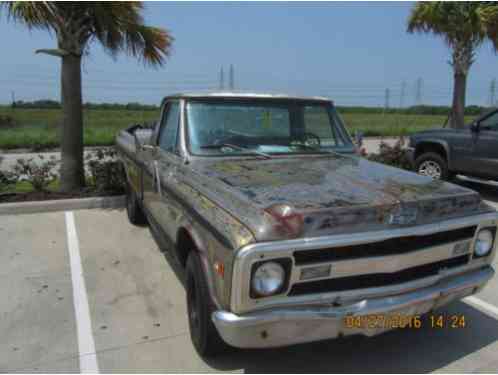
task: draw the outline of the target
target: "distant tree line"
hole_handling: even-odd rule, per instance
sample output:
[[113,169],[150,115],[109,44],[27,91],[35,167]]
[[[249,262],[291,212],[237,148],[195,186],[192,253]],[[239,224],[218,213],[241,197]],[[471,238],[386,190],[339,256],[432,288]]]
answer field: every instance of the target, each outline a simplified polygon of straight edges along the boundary
[[[376,114],[380,114],[384,113],[395,114],[424,115],[440,115],[445,116],[449,114],[451,110],[450,106],[417,105],[415,106],[400,108],[391,108],[375,107],[353,106],[337,106],[338,111],[342,113],[353,113]],[[472,116],[479,115],[491,109],[488,107],[473,105],[465,106],[465,115]]]
[[[418,105],[404,108],[390,108],[386,109],[381,107],[351,106],[336,106],[341,113],[379,114],[385,113],[392,114],[427,115],[440,115],[445,116],[450,113],[451,107],[447,106]],[[88,102],[83,105],[84,109],[107,110],[122,110],[145,111],[154,111],[159,109],[158,105],[144,104],[136,102],[124,103],[96,103]],[[33,101],[17,101],[12,104],[12,108],[35,109],[61,109],[61,102],[47,99]],[[481,114],[490,109],[487,107],[473,105],[465,107],[465,115],[472,116]]]
[[[155,105],[143,104],[134,102],[126,103],[127,104],[119,103],[96,103],[88,102],[83,104],[84,109],[107,110],[135,110],[133,111],[142,110],[140,111],[149,110],[158,110],[159,106]],[[61,103],[57,101],[53,100],[45,99],[40,100],[32,101],[17,101],[11,104],[11,108],[34,109],[61,109]]]

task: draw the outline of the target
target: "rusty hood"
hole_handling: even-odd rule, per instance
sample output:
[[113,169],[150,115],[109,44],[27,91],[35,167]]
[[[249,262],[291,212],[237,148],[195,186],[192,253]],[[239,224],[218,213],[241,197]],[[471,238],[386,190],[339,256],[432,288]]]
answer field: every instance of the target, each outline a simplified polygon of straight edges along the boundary
[[358,157],[333,154],[327,156],[262,159],[237,159],[205,161],[191,165],[197,175],[204,177],[202,184],[211,197],[248,227],[259,241],[286,238],[309,237],[350,232],[382,229],[389,227],[417,225],[479,212],[482,208],[480,196],[474,191],[449,183],[435,180],[406,171],[376,163]]

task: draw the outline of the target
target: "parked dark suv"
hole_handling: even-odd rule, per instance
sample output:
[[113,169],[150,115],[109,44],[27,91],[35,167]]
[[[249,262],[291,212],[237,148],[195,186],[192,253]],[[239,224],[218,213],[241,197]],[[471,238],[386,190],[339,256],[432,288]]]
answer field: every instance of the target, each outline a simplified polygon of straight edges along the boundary
[[481,116],[464,128],[459,130],[446,128],[428,130],[412,135],[409,142],[409,152],[415,171],[420,174],[429,176],[436,179],[451,179],[455,174],[459,174],[491,180],[498,180],[498,109],[494,109]]

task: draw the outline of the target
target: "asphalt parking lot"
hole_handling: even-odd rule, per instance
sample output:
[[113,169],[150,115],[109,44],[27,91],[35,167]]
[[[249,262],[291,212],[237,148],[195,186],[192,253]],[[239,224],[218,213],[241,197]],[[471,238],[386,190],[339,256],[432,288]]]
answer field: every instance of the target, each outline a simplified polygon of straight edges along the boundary
[[[83,210],[78,211],[9,216],[0,216],[0,334],[0,372],[212,372],[217,371],[240,372],[357,372],[498,372],[498,279],[494,279],[482,293],[473,298],[447,306],[439,313],[465,315],[465,328],[431,328],[429,324],[423,324],[422,328],[391,331],[373,338],[353,337],[272,350],[234,350],[219,358],[207,361],[197,356],[190,341],[186,312],[184,289],[170,257],[160,252],[148,229],[129,225],[124,210]],[[498,186],[460,182],[481,192],[485,199],[498,208]]]

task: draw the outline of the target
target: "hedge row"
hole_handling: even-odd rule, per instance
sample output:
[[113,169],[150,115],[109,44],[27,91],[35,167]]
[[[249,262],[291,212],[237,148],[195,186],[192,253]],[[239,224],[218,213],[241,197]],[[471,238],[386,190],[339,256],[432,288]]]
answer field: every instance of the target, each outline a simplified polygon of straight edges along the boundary
[[[418,105],[404,108],[393,108],[385,109],[381,107],[345,106],[337,106],[338,110],[342,113],[351,113],[374,114],[384,113],[405,114],[428,115],[448,115],[451,107],[445,106]],[[125,104],[119,103],[93,103],[89,102],[84,104],[84,108],[88,109],[111,110],[132,110],[139,111],[158,110],[158,106],[138,103],[134,102]],[[36,109],[59,109],[61,106],[58,101],[50,100],[38,100],[33,102],[17,101],[10,106],[15,108]],[[465,115],[474,116],[479,115],[490,108],[472,105],[465,108]]]

